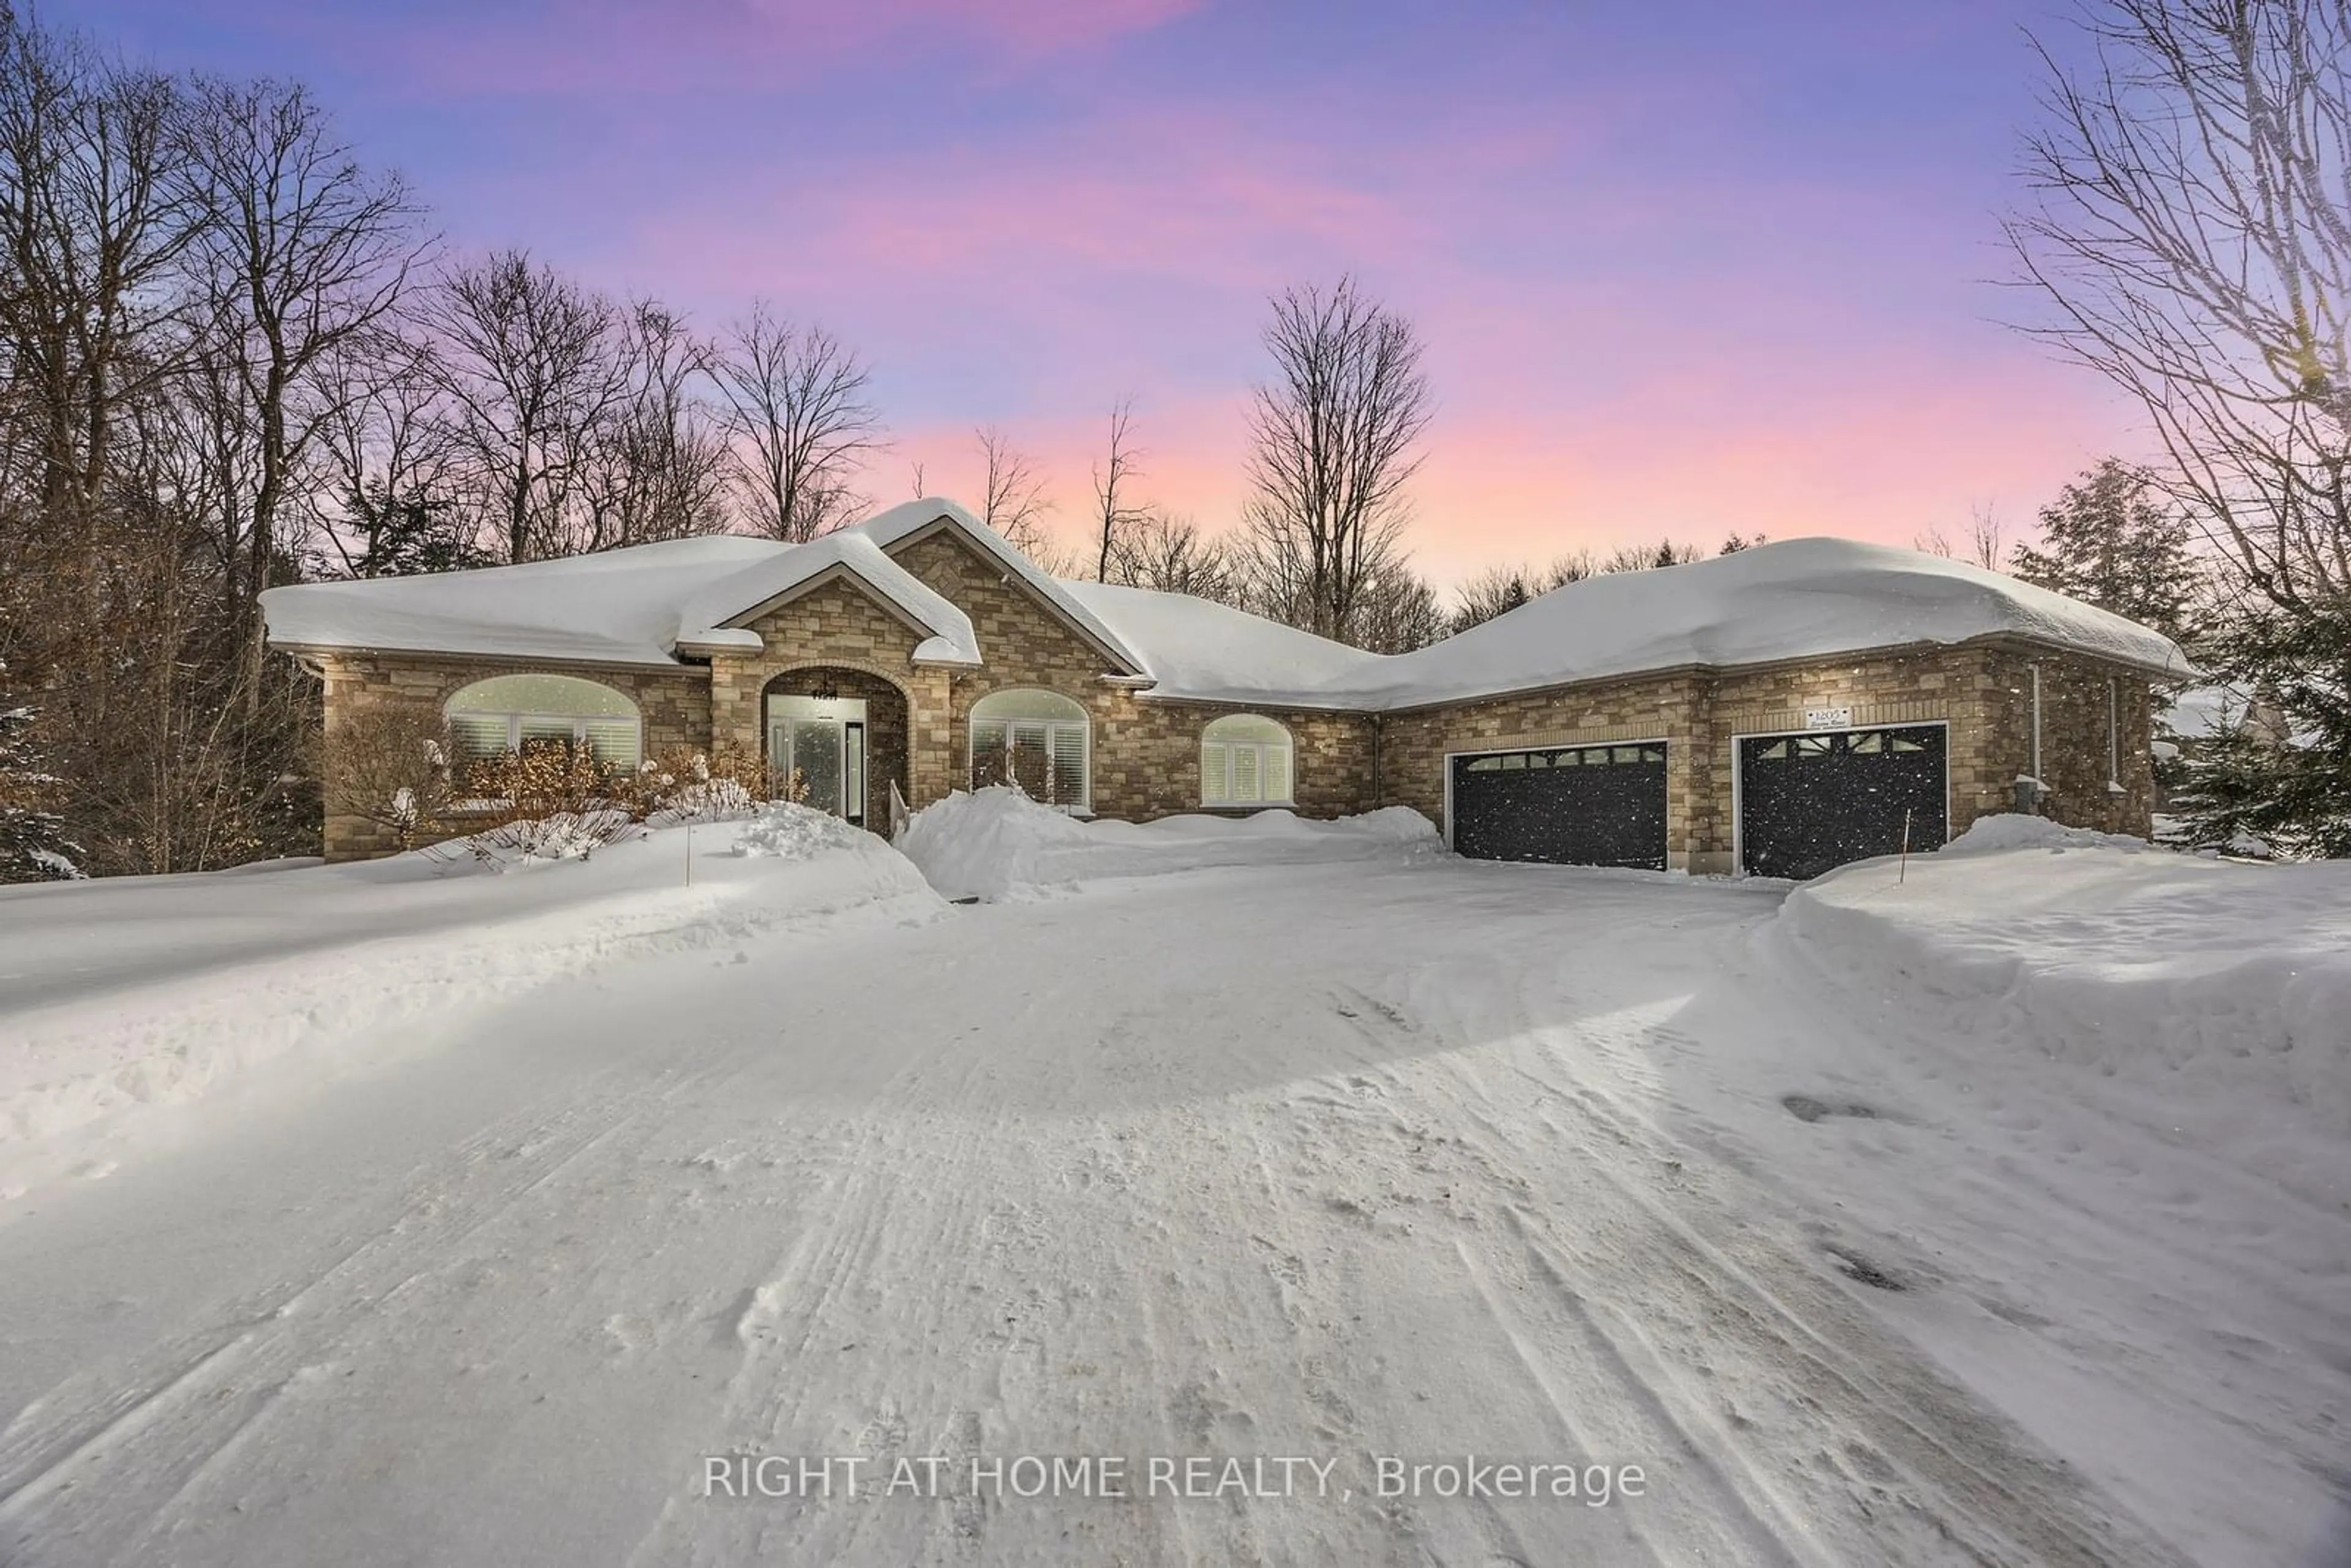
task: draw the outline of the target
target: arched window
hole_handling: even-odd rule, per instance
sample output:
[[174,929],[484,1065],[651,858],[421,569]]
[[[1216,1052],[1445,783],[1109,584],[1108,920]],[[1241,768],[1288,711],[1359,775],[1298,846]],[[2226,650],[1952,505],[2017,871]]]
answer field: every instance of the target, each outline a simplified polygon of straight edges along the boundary
[[464,758],[482,758],[514,751],[533,741],[560,741],[586,748],[600,763],[633,768],[641,759],[641,727],[637,708],[624,694],[595,682],[568,675],[531,674],[493,677],[466,685],[449,699],[444,708],[455,744]]
[[1291,801],[1293,788],[1293,748],[1290,735],[1281,724],[1262,715],[1242,714],[1221,717],[1205,727],[1201,743],[1201,799],[1204,806],[1285,805]]
[[974,788],[1013,782],[1039,801],[1080,810],[1090,808],[1090,723],[1085,709],[1071,698],[1042,689],[1014,689],[992,693],[976,703],[971,712],[971,773]]

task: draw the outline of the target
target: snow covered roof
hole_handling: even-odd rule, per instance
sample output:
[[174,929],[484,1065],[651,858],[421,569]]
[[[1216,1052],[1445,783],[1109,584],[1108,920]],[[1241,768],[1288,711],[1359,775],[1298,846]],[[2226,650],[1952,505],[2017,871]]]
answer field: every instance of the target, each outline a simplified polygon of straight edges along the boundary
[[1822,657],[1916,643],[1953,644],[2002,634],[2027,639],[2163,674],[2186,675],[2192,668],[2176,643],[2147,627],[2004,575],[1915,550],[1822,537],[1772,543],[1675,567],[1594,577],[1563,586],[1490,622],[1415,653],[1367,663],[1335,686],[1364,708],[1405,707],[1695,665],[1722,667]]
[[978,546],[1034,592],[1063,614],[1127,673],[1141,674],[1144,666],[1131,649],[1081,601],[1066,591],[1068,585],[1048,576],[1005,539],[961,505],[943,497],[927,497],[894,507],[843,532],[864,534],[885,550],[906,538],[943,521],[954,523],[967,540]]
[[508,567],[416,576],[282,587],[267,591],[261,599],[272,643],[297,647],[426,652],[622,664],[672,664],[681,627],[680,606],[709,585],[792,549],[774,541],[714,535]]
[[862,528],[841,530],[796,548],[782,548],[749,566],[726,575],[693,594],[679,610],[676,644],[705,649],[741,645],[744,633],[727,623],[744,619],[773,601],[835,570],[851,573],[931,634],[913,652],[915,661],[977,664],[982,662],[976,632],[966,613],[891,559]]
[[953,501],[933,498],[895,507],[867,521],[800,545],[729,536],[696,538],[523,565],[413,577],[288,586],[262,596],[271,640],[283,646],[442,653],[615,664],[674,664],[679,653],[757,649],[757,635],[729,624],[836,570],[853,577],[928,633],[913,654],[917,661],[974,664],[983,658],[969,616],[889,558],[887,548],[935,523],[951,525],[1062,614],[1123,673],[1140,673],[1142,664],[1107,628],[993,531]]
[[1179,594],[1064,579],[1058,585],[1141,655],[1140,668],[1154,679],[1148,694],[1157,698],[1310,707],[1345,706],[1345,701],[1325,695],[1326,688],[1343,688],[1368,667],[1384,662],[1378,656],[1225,605]]
[[801,546],[720,535],[475,572],[277,588],[263,596],[272,641],[291,647],[392,650],[666,665],[682,653],[753,648],[754,635],[734,624],[777,599],[836,573],[852,576],[926,632],[918,660],[972,664],[987,658],[968,615],[890,559],[887,549],[935,526],[952,526],[1098,646],[1113,674],[1142,676],[1154,698],[1356,711],[1404,708],[1684,667],[1728,667],[2008,634],[2178,678],[2193,672],[2179,647],[2154,631],[2003,575],[1919,552],[1834,538],[1785,540],[1684,566],[1585,579],[1429,648],[1396,656],[1371,654],[1233,609],[1182,595],[1050,579],[955,502],[925,498]]

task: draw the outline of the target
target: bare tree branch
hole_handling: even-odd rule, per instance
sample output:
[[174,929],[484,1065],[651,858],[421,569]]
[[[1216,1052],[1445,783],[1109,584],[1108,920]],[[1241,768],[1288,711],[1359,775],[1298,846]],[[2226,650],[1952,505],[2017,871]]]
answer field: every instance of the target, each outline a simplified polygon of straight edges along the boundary
[[1120,400],[1110,412],[1108,452],[1092,471],[1098,549],[1096,566],[1096,580],[1108,581],[1123,533],[1141,518],[1144,510],[1133,499],[1132,483],[1142,476],[1140,450],[1134,444],[1132,430],[1134,399],[1130,396]]
[[869,371],[845,345],[820,327],[796,329],[759,304],[730,330],[713,364],[726,413],[738,478],[758,531],[784,541],[803,542],[850,520],[863,502],[850,488],[868,455],[883,444],[879,413],[866,399]]
[[1421,348],[1410,322],[1367,298],[1350,277],[1332,288],[1295,287],[1275,296],[1264,341],[1275,362],[1275,378],[1253,392],[1247,559],[1255,598],[1264,612],[1324,635],[1345,639],[1353,635],[1356,607],[1366,587],[1396,556],[1406,513],[1405,488],[1423,461],[1416,449],[1431,415],[1431,393],[1420,366]]

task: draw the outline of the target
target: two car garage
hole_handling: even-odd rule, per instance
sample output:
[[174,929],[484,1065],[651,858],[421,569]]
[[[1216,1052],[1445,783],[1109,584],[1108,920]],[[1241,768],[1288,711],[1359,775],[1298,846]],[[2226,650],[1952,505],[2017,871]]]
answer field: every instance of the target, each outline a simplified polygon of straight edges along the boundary
[[[1948,836],[1948,731],[1941,723],[1735,737],[1732,746],[1735,865],[1747,873],[1802,879],[1868,856],[1938,847]],[[1553,747],[1452,755],[1447,759],[1447,818],[1454,850],[1470,857],[1558,863],[1664,869],[1668,865],[1668,757],[1675,741],[1663,740],[1604,746]]]

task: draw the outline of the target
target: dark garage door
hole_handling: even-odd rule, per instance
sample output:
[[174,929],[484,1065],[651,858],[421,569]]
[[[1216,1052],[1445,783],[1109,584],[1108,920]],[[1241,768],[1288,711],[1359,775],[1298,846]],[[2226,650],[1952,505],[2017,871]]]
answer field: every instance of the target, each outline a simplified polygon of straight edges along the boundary
[[1465,857],[1663,869],[1667,864],[1666,747],[1662,744],[1550,748],[1451,758],[1453,848]]
[[1740,740],[1741,862],[1750,873],[1806,880],[1851,861],[1896,852],[1903,846],[1907,813],[1911,850],[1932,850],[1947,841],[1946,730],[1938,725],[1802,735],[1746,737]]

